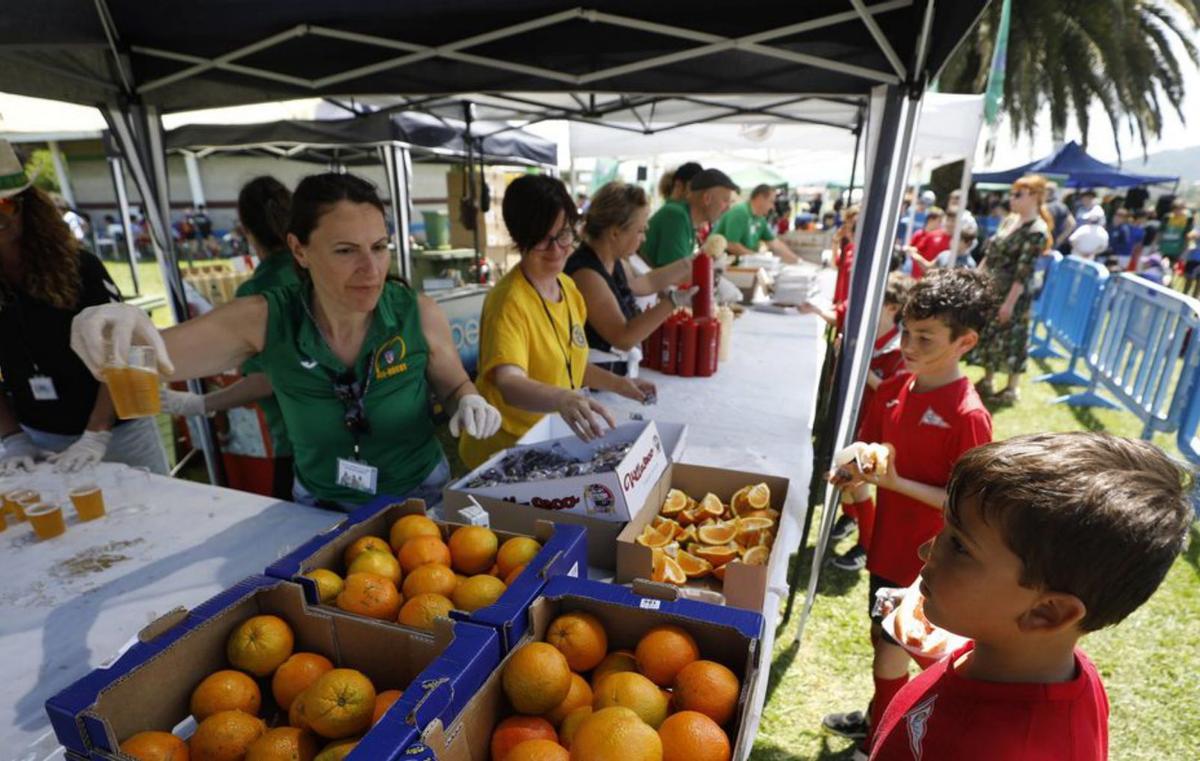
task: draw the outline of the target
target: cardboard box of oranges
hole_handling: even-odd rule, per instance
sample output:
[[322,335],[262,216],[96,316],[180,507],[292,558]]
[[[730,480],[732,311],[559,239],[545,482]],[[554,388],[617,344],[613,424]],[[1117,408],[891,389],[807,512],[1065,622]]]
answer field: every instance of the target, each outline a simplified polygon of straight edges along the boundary
[[524,631],[525,609],[541,590],[546,578],[558,574],[587,576],[586,547],[583,528],[538,521],[529,532],[509,530],[497,520],[489,528],[430,519],[420,499],[397,503],[385,497],[369,503],[267,568],[266,575],[298,582],[305,588],[310,603],[333,607],[342,612],[428,630],[439,616],[450,616],[497,626],[516,638]]
[[621,586],[557,576],[529,609],[529,631],[451,723],[433,721],[420,733],[420,742],[406,750],[404,758],[444,761],[532,760],[563,761],[574,758],[604,761],[657,758],[723,761],[746,757],[754,739],[743,729],[760,672],[755,664],[764,622],[759,614],[676,598],[679,590],[665,585],[645,585],[637,592]]
[[789,479],[753,473],[674,463],[657,485],[650,498],[657,509],[646,509],[627,524],[618,537],[616,582],[625,583],[638,579],[711,589],[722,594],[726,605],[758,611],[764,606],[769,578],[776,563],[787,563],[787,548],[776,549],[774,542],[788,493]]
[[[417,715],[428,721],[452,718],[467,700],[429,699],[454,694],[469,696],[479,688],[500,660],[499,640],[493,629],[442,618],[432,637],[374,621],[328,612],[306,604],[302,588],[293,583],[256,575],[245,580],[188,612],[179,610],[146,627],[135,644],[108,667],[95,670],[47,702],[47,711],[59,740],[70,750],[89,753],[92,759],[117,760],[171,758],[170,752],[186,747],[192,760],[236,758],[335,758],[353,761],[388,761],[398,758],[421,724],[411,721]],[[333,754],[333,748],[354,744],[348,755]],[[440,705],[443,715],[418,709],[425,705]]]

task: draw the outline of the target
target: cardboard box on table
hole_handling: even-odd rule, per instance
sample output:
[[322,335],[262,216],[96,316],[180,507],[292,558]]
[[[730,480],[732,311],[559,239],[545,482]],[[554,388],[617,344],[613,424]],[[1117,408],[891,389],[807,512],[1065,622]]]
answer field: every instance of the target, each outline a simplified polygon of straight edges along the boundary
[[[616,583],[627,583],[637,579],[650,579],[652,574],[652,550],[636,542],[643,529],[656,518],[669,490],[675,487],[699,502],[710,491],[728,505],[734,492],[743,487],[765,482],[771,491],[770,507],[783,515],[790,481],[781,477],[688,464],[673,463],[650,495],[647,508],[627,524],[618,536],[616,550],[617,560]],[[777,543],[772,548],[766,565],[747,565],[735,560],[728,565],[723,582],[712,577],[695,581],[691,585],[715,589],[724,595],[726,605],[757,611],[763,610],[771,572],[780,563],[787,564],[788,551]]]
[[[664,585],[644,584],[635,589],[593,581],[556,577],[548,582],[542,594],[529,608],[530,629],[518,645],[541,640],[554,617],[567,612],[583,611],[596,615],[607,629],[609,650],[634,649],[642,635],[656,625],[671,624],[684,628],[696,639],[702,659],[717,661],[730,668],[742,683],[736,714],[726,727],[735,759],[747,758],[754,739],[741,731],[753,707],[749,701],[759,679],[768,676],[757,668],[764,619],[756,613],[676,598],[678,590]],[[451,722],[431,721],[419,735],[419,741],[404,751],[404,758],[413,761],[489,761],[491,733],[498,722],[512,714],[503,693],[501,678],[507,657]]]
[[[510,629],[519,633],[524,631],[525,609],[540,592],[547,578],[556,574],[587,575],[586,545],[583,528],[577,526],[559,525],[543,520],[517,526],[496,517],[490,524],[500,543],[517,536],[532,536],[542,544],[542,549],[494,604],[470,614],[455,610],[455,618]],[[373,535],[387,540],[393,523],[406,515],[426,515],[425,506],[421,499],[398,502],[386,496],[371,501],[334,526],[310,540],[266,569],[268,576],[294,581],[303,587],[309,604],[318,605],[319,595],[315,582],[303,574],[318,568],[327,568],[344,576],[343,557],[345,549],[360,537]],[[464,523],[452,521],[436,521],[443,532],[443,540]],[[397,622],[388,625],[403,628]]]
[[[449,721],[493,671],[501,656],[498,634],[490,628],[441,618],[434,633],[421,632],[309,605],[300,586],[288,581],[254,575],[187,612],[180,609],[156,621],[139,635],[139,641],[107,667],[96,669],[46,702],[46,708],[58,740],[71,752],[90,754],[91,759],[129,759],[118,750],[120,741],[145,729],[167,731],[191,723],[189,703],[192,691],[208,674],[231,667],[226,659],[226,643],[231,632],[246,619],[259,614],[277,615],[289,623],[295,635],[295,652],[319,652],[339,667],[355,668],[371,679],[377,690],[403,689],[403,696],[367,734],[348,758],[352,761],[393,761],[423,726],[413,716]],[[259,679],[265,718],[276,710],[268,679]],[[439,710],[414,711],[417,706],[436,706]]]

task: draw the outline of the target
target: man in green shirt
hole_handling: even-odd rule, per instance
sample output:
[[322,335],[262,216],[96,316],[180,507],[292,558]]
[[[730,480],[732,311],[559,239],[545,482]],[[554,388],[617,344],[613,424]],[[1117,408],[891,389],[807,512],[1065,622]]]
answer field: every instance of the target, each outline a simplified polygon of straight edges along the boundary
[[760,184],[754,188],[748,201],[734,206],[719,219],[713,229],[713,233],[723,235],[727,240],[727,252],[735,256],[745,256],[759,252],[760,242],[765,242],[770,250],[788,264],[799,262],[799,258],[781,241],[777,240],[766,215],[774,205],[776,192],[770,185]]
[[726,175],[718,169],[703,169],[692,178],[686,200],[666,202],[649,220],[645,240],[640,251],[642,258],[652,267],[661,267],[692,255],[697,246],[696,231],[701,226],[715,222],[729,207],[733,194],[739,187]]

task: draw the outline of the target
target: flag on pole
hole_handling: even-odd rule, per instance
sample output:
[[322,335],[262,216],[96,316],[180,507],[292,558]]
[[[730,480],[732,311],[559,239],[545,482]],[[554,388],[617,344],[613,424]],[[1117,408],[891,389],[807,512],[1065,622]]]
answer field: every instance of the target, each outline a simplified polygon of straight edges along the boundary
[[995,44],[985,92],[985,119],[989,125],[995,126],[998,120],[1001,105],[1003,100],[1005,79],[1007,50],[1011,17],[1011,0],[1003,0]]

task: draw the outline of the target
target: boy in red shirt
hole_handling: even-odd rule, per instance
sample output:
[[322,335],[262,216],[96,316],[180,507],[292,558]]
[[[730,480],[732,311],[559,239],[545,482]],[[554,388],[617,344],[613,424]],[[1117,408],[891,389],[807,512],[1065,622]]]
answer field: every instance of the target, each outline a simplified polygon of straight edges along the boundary
[[1076,645],[1083,634],[1121,621],[1151,597],[1186,544],[1193,515],[1188,474],[1152,444],[1091,432],[1028,435],[976,448],[959,459],[947,488],[946,525],[934,540],[923,546],[922,595],[928,621],[973,640],[914,679],[892,700],[874,736],[871,761],[931,761],[935,759],[1097,761],[1107,759],[1108,701],[1097,669]]
[[910,253],[914,251],[920,254],[920,258],[909,255],[912,263],[912,277],[918,280],[922,278],[926,270],[921,261],[932,261],[942,252],[950,247],[951,237],[944,225],[945,215],[942,209],[935,206],[928,209],[924,228],[913,235],[908,248]]
[[[935,270],[912,288],[902,314],[901,350],[908,373],[898,375],[880,385],[862,421],[858,436],[861,442],[884,444],[891,455],[865,475],[854,463],[831,472],[830,482],[849,490],[869,482],[877,487],[877,513],[867,557],[867,568],[870,573],[868,612],[873,610],[876,590],[886,587],[906,587],[914,582],[922,566],[917,550],[942,529],[946,485],[954,465],[963,453],[992,439],[991,417],[960,367],[960,359],[977,345],[979,333],[995,304],[988,275],[971,269]],[[879,627],[882,617],[872,614],[873,674],[875,688],[868,715],[860,711],[825,716],[823,726],[836,733],[864,741],[859,749],[865,757],[870,727],[877,726],[889,701],[908,682],[909,655]]]

